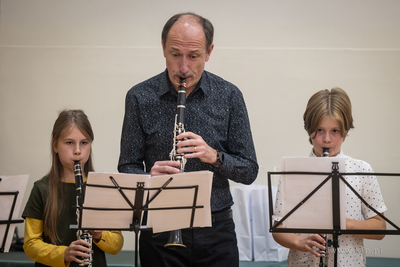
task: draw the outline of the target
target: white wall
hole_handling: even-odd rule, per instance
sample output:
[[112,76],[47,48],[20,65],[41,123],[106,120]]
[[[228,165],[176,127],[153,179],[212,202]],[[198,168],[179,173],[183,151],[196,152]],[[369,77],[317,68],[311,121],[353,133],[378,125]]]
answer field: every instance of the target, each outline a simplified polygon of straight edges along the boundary
[[[307,156],[311,148],[302,123],[302,115],[309,97],[318,90],[339,86],[347,91],[353,103],[355,128],[342,146],[346,154],[368,161],[377,172],[399,172],[400,92],[400,2],[395,0],[336,1],[316,0],[288,1],[257,0],[239,1],[189,1],[69,0],[0,0],[0,174],[7,175],[29,173],[30,177],[25,202],[34,181],[42,177],[50,167],[50,136],[53,124],[60,110],[66,108],[83,108],[91,121],[95,133],[94,150],[95,167],[97,171],[116,171],[119,154],[119,143],[124,111],[124,98],[127,91],[134,85],[164,70],[165,64],[162,54],[160,37],[163,24],[176,12],[193,11],[210,19],[215,27],[215,48],[205,68],[234,83],[242,90],[247,104],[262,177],[278,165],[282,156]],[[385,213],[393,222],[400,224],[398,204],[400,179],[380,177],[379,181],[389,210]],[[382,242],[368,241],[367,247],[380,249],[376,256],[398,257],[399,236],[387,236]],[[133,249],[133,234],[125,233],[125,249]],[[266,183],[261,178],[256,183]]]

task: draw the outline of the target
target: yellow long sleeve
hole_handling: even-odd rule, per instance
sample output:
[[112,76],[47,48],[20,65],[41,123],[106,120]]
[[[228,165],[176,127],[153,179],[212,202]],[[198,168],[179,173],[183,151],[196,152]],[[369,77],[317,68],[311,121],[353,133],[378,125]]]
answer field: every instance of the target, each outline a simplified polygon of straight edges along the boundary
[[23,247],[25,252],[29,258],[36,262],[51,266],[58,267],[69,267],[69,262],[64,262],[64,254],[67,246],[59,246],[47,243],[43,241],[43,221],[27,217],[25,224],[24,243]]
[[106,253],[115,255],[116,254],[121,250],[123,246],[124,240],[122,233],[119,231],[103,231],[102,233],[102,237],[99,242],[95,242],[96,245],[102,250]]
[[[25,222],[24,245],[23,247],[25,252],[29,258],[36,262],[55,267],[69,267],[70,262],[64,262],[64,253],[68,246],[59,246],[47,243],[43,241],[43,221],[27,217]],[[103,231],[101,240],[95,243],[98,247],[106,253],[115,255],[122,249],[124,241],[123,234],[119,231]]]

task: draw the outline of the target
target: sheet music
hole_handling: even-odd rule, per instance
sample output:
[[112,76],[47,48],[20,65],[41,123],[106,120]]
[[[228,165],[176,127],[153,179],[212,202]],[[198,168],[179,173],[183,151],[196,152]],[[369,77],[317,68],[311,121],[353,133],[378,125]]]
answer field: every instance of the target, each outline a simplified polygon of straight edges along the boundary
[[[131,209],[127,211],[121,211],[111,210],[107,211],[101,210],[95,210],[83,209],[82,218],[82,228],[113,229],[117,230],[129,228],[132,222],[133,214],[131,207],[120,193],[117,188],[107,188],[86,186],[86,190],[83,207],[100,208],[104,208],[119,209],[117,208]],[[136,191],[132,189],[137,187],[137,182],[144,182],[144,187],[148,187],[148,183],[149,175],[130,174],[118,173],[108,173],[90,172],[88,176],[87,183],[89,185],[106,185],[112,187],[116,187],[110,178],[111,175],[120,187],[127,188],[122,190],[131,203],[134,205]],[[144,203],[147,196],[145,191],[143,202]]]
[[[195,209],[195,218],[193,226],[196,227],[212,227],[210,200],[213,173],[208,171],[199,171],[195,172],[180,173],[175,175],[155,176],[150,179],[150,187],[161,187],[170,177],[174,177],[172,181],[167,187],[184,186],[199,185],[199,187],[196,205],[203,205],[204,208]],[[179,229],[188,228],[190,225],[192,209],[172,209],[170,210],[159,210],[149,212],[148,222],[147,225],[153,228],[154,233]],[[193,206],[194,193],[194,189],[177,189],[175,190],[163,190],[150,205],[149,208],[156,207],[176,207]],[[154,192],[150,192],[150,197],[156,193]]]
[[[22,219],[19,215],[23,197],[25,192],[29,177],[29,175],[17,175],[13,176],[0,176],[2,180],[0,182],[0,192],[19,192],[17,198],[14,210],[12,219],[17,220]],[[10,210],[14,199],[14,195],[0,195],[0,220],[8,220],[9,218]],[[7,238],[4,250],[4,252],[8,252],[11,245],[12,239],[15,229],[16,224],[11,224],[9,229]],[[2,244],[5,233],[7,225],[1,223],[0,228],[0,247]]]
[[[210,202],[213,173],[208,171],[201,171],[197,172],[191,172],[173,175],[155,176],[135,174],[111,173],[102,173],[90,172],[88,176],[82,214],[82,229],[108,229],[119,230],[128,229],[132,223],[133,215],[132,209],[120,192],[115,188],[110,176],[114,178],[130,202],[134,205],[137,182],[144,182],[144,189],[143,205],[146,205],[147,193],[149,193],[149,198],[156,194],[158,190],[145,190],[152,188],[154,189],[162,187],[169,178],[173,178],[166,188],[159,193],[155,199],[150,203],[149,208],[159,208],[172,207],[193,206],[194,193],[194,189],[167,189],[171,187],[190,186],[198,185],[199,186],[196,206],[205,206],[195,210],[195,214],[194,227],[204,227],[211,226],[211,211]],[[152,227],[155,233],[159,232],[185,228],[189,228],[192,209],[176,209],[172,210],[149,210],[148,214],[147,227]],[[92,208],[129,209],[125,211],[113,210],[92,210],[86,208]],[[90,185],[105,185],[109,186],[108,188],[96,187]]]
[[[283,227],[292,228],[325,229],[333,229],[332,198],[332,184],[331,179],[323,186],[309,199],[293,213],[283,222]],[[283,212],[284,216],[299,203],[325,179],[328,175],[282,175],[281,185]],[[282,171],[323,172],[329,173],[332,172],[332,162],[338,162],[339,172],[345,172],[345,167],[344,158],[338,157],[284,157],[282,160]],[[339,186],[340,188],[340,217],[341,229],[346,229],[346,217],[345,184],[340,180]]]

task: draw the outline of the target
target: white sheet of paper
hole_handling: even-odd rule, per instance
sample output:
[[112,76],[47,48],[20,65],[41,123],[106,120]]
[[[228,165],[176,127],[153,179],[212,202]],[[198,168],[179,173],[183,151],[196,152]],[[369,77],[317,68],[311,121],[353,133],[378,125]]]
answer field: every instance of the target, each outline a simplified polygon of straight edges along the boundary
[[[117,188],[106,188],[86,186],[86,190],[83,207],[111,208],[115,209],[122,208],[131,209],[127,211],[117,211],[115,210],[107,211],[83,209],[82,216],[82,228],[111,229],[118,230],[129,229],[133,218],[133,211],[130,206],[121,194]],[[104,173],[90,172],[87,180],[87,184],[98,185],[105,185],[114,187],[114,184],[110,178],[111,175],[116,181],[119,186],[123,188],[122,190],[132,204],[134,205],[136,190],[132,189],[137,187],[137,182],[144,182],[144,188],[148,187],[148,183],[149,175],[130,174],[118,173]],[[146,195],[147,191],[145,189],[143,199],[143,203],[145,203]]]
[[[212,227],[210,201],[213,173],[208,171],[199,171],[197,172],[190,172],[173,175],[155,176],[150,178],[149,186],[153,188],[162,186],[169,178],[173,177],[173,180],[169,183],[167,187],[190,186],[195,185],[199,186],[196,206],[204,205],[204,208],[195,209],[195,217],[193,227]],[[154,233],[174,230],[188,228],[190,225],[192,209],[173,209],[169,210],[153,210],[149,211],[147,226],[152,227]],[[149,208],[162,207],[174,207],[193,206],[194,193],[195,189],[165,189],[150,203]],[[150,197],[156,193],[156,191],[150,192]]]
[[[309,199],[283,222],[283,227],[292,228],[321,229],[333,229],[332,198],[332,184],[331,179],[323,186]],[[312,175],[282,175],[282,181],[281,185],[283,212],[285,215],[299,203],[324,180],[328,176]],[[345,167],[344,158],[336,157],[284,157],[282,160],[282,171],[321,172],[332,173],[332,162],[338,162],[339,172],[345,172]],[[345,189],[345,185],[340,179],[340,217],[341,229],[346,229],[346,212]]]
[[[29,177],[29,175],[25,175],[5,176],[1,175],[0,188],[0,192],[19,192],[17,198],[12,218],[14,220],[23,219],[19,217],[22,201],[26,188]],[[14,195],[0,195],[0,220],[8,220],[9,218],[11,207],[14,199]],[[4,250],[4,252],[9,252],[15,228],[16,224],[11,224],[8,233]],[[6,225],[2,224],[0,227],[0,241],[2,244],[6,229]]]

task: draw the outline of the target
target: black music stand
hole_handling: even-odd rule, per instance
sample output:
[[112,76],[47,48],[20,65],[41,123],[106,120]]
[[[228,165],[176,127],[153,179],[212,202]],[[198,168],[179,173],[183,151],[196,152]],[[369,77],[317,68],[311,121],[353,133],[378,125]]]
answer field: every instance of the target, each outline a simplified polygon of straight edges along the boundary
[[[298,172],[294,171],[284,172],[268,172],[269,215],[270,225],[270,232],[297,233],[319,233],[332,234],[333,240],[328,243],[327,247],[332,246],[334,247],[334,266],[337,266],[338,237],[342,234],[372,234],[395,235],[400,235],[400,228],[366,202],[357,192],[345,179],[343,176],[354,176],[358,175],[363,176],[400,176],[400,173],[386,173],[364,172],[344,173],[340,173],[337,161],[332,163],[332,173],[320,172]],[[325,175],[328,177],[320,184],[301,201],[278,222],[274,226],[272,223],[273,209],[273,205],[271,183],[271,175]],[[332,203],[333,225],[333,229],[284,228],[278,228],[283,222],[285,220],[302,205],[329,180],[332,180]],[[340,224],[340,199],[339,183],[341,179],[345,184],[365,205],[392,226],[397,230],[351,230],[341,229]]]
[[[5,220],[0,220],[0,225],[5,225],[4,235],[3,240],[0,240],[1,244],[0,249],[0,253],[3,253],[9,250],[7,249],[6,248],[7,238],[11,236],[11,239],[14,233],[10,231],[11,225],[13,224],[22,223],[25,221],[22,219],[13,219],[14,211],[17,209],[19,210],[19,206],[17,207],[17,201],[19,195],[19,191],[15,190],[11,190],[7,191],[1,191],[0,194],[0,199],[4,196],[6,196],[6,198],[11,196],[12,199],[10,205],[9,210],[2,212],[3,215],[6,215],[7,219]],[[23,188],[25,189],[28,177],[26,175],[26,181],[24,181],[24,185],[25,184]],[[4,179],[0,177],[0,184],[3,180]],[[5,201],[0,200],[1,202],[5,203]],[[22,204],[20,203],[18,204],[18,205]]]
[[[136,187],[132,187],[120,186],[114,176],[119,174],[107,174],[113,185],[95,184],[86,183],[85,187],[85,191],[84,195],[85,201],[82,208],[80,208],[80,220],[79,224],[82,230],[114,230],[135,232],[135,266],[138,266],[138,235],[140,231],[147,230],[152,230],[153,228],[142,226],[142,217],[144,211],[170,210],[181,209],[187,209],[191,210],[190,222],[187,222],[187,228],[193,228],[195,219],[195,210],[204,207],[203,205],[197,205],[197,200],[199,188],[199,185],[169,187],[168,184],[174,179],[171,176],[161,187],[145,188],[145,181],[137,182]],[[101,188],[107,190],[117,190],[119,195],[124,199],[128,207],[124,208],[108,207],[101,207],[85,206],[87,194],[92,188]],[[160,207],[155,207],[149,208],[149,204],[155,200],[164,190],[186,190],[194,190],[192,205],[188,206]],[[118,226],[104,227],[90,227],[85,224],[85,212],[87,217],[90,217],[94,213],[104,211],[117,213],[120,212],[125,213],[125,221],[126,219],[126,213],[130,214],[129,222],[126,221],[127,226],[125,227]],[[152,197],[145,197],[149,195],[150,191],[156,191]],[[134,199],[128,196],[133,196],[132,192],[134,192]],[[116,220],[117,215],[113,218]],[[175,230],[180,228],[177,227]]]

